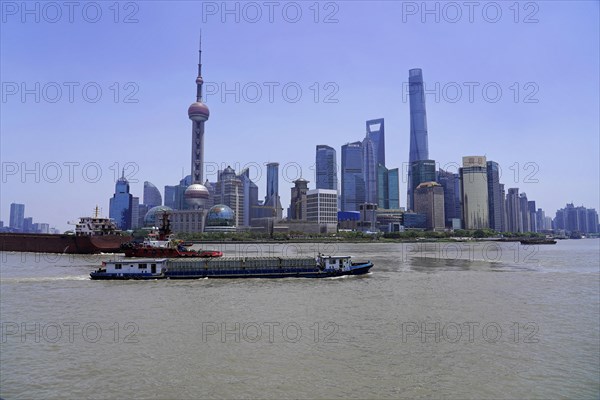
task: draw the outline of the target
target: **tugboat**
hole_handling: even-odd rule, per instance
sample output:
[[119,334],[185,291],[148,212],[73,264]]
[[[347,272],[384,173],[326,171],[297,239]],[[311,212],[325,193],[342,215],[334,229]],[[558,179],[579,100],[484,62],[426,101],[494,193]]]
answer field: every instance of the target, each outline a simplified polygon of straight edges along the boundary
[[161,227],[156,231],[152,232],[144,239],[143,243],[136,243],[132,242],[126,243],[121,246],[121,250],[124,252],[126,257],[141,257],[164,258],[193,257],[207,258],[224,256],[221,251],[212,251],[206,250],[200,251],[196,251],[188,249],[191,244],[185,245],[182,241],[175,239],[170,228],[170,223],[167,212],[163,212],[161,219]]
[[102,267],[90,274],[92,280],[116,280],[137,279],[141,280],[162,279],[240,278],[288,278],[292,277],[313,278],[321,278],[367,274],[374,264],[370,261],[352,262],[350,256],[327,256],[319,254],[316,258],[308,257],[235,257],[211,258],[198,258],[184,259],[180,258],[144,259],[121,259],[103,262]]

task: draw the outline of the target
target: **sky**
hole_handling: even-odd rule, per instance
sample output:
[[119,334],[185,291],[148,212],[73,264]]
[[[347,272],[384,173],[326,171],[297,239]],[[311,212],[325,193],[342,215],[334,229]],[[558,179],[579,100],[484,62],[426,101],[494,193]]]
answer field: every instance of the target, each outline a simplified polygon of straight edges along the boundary
[[[205,124],[205,177],[215,182],[217,170],[230,165],[238,172],[248,166],[263,198],[266,190],[266,162],[280,162],[279,188],[283,207],[287,210],[293,180],[303,176],[314,189],[315,146],[322,143],[336,148],[339,164],[342,144],[364,139],[367,119],[385,118],[386,166],[406,171],[409,149],[408,70],[421,67],[425,84],[430,157],[443,168],[456,171],[465,155],[483,155],[501,165],[501,181],[506,188],[518,187],[550,215],[569,202],[600,210],[600,106],[599,5],[598,1],[480,2],[362,1],[237,2],[233,1],[27,2],[2,1],[0,33],[0,159],[2,166],[0,218],[8,226],[10,203],[25,203],[25,216],[65,231],[71,227],[66,223],[91,214],[97,204],[107,216],[116,178],[123,172],[131,184],[131,193],[142,198],[143,182],[148,180],[162,190],[191,172],[191,124],[186,110],[195,99],[199,36],[201,29],[204,90],[211,117]],[[406,206],[406,181],[400,178],[401,207]]]

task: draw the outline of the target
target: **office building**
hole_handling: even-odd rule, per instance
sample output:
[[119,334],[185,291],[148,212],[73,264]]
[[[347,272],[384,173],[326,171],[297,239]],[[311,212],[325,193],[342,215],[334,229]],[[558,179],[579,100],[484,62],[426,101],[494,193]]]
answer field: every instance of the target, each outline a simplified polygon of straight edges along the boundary
[[290,206],[288,210],[288,220],[307,220],[307,201],[308,183],[310,182],[302,178],[300,178],[294,181],[294,186],[291,190],[291,197]]
[[337,201],[337,191],[328,189],[313,189],[306,192],[306,220],[320,225],[320,231],[323,233],[334,233],[337,229]]
[[506,231],[515,233],[519,232],[523,232],[523,228],[521,212],[519,190],[518,188],[509,188],[507,193],[505,202],[506,206]]
[[426,216],[426,229],[436,231],[444,231],[445,227],[444,200],[444,193],[443,188],[439,183],[431,181],[422,183],[414,190],[414,196],[415,212]]
[[273,162],[267,164],[267,192],[266,194],[263,208],[267,211],[267,208],[271,210],[269,217],[271,216],[275,217],[278,221],[282,219],[282,208],[278,188],[278,171],[279,163]]
[[498,232],[504,232],[504,199],[502,196],[501,185],[499,181],[499,166],[497,162],[491,161],[487,161],[487,178],[488,194],[489,208],[488,212],[489,216],[489,227]]
[[363,174],[362,147],[362,142],[355,142],[346,144],[341,147],[341,211],[359,211],[359,205],[365,202],[365,183]]
[[489,228],[489,210],[486,157],[482,156],[468,156],[463,158],[463,167],[459,169],[463,220],[463,225],[464,229],[472,230]]
[[160,192],[156,186],[149,182],[145,180],[143,188],[143,204],[147,206],[149,209],[153,207],[162,205],[162,198]]
[[377,203],[377,159],[375,146],[371,138],[367,136],[362,140],[362,167],[365,191],[365,201],[369,203]]
[[130,193],[130,188],[129,183],[124,176],[124,172],[123,170],[122,177],[118,179],[115,185],[115,192],[109,203],[109,217],[114,220],[118,228],[122,230],[127,230],[132,229],[132,215],[133,197]]
[[386,167],[385,154],[385,134],[384,121],[383,117],[378,119],[370,120],[366,121],[366,128],[367,136],[372,142],[374,147],[375,161],[376,165],[380,164]]
[[409,203],[407,206],[407,210],[414,210],[414,191],[418,185],[422,183],[427,182],[435,181],[436,177],[436,168],[434,160],[420,160],[410,163],[410,181],[407,183],[413,186],[409,192],[413,196],[409,199]]
[[19,231],[23,231],[24,217],[24,213],[25,205],[17,203],[11,203],[10,208],[9,227],[15,230]]
[[[454,173],[440,169],[438,172],[436,181],[442,186],[444,193],[444,205],[445,225],[449,228],[454,228],[457,221],[462,221],[462,214],[460,192],[460,178],[458,173]],[[457,225],[461,226],[460,223]]]
[[242,226],[245,217],[244,212],[244,189],[241,181],[237,176],[234,170],[229,166],[219,174],[219,178],[215,185],[215,189],[214,202],[218,205],[223,205],[229,207],[234,212],[234,225],[237,227]]
[[337,162],[335,149],[326,145],[316,145],[315,177],[317,189],[325,189],[338,190],[337,175]]

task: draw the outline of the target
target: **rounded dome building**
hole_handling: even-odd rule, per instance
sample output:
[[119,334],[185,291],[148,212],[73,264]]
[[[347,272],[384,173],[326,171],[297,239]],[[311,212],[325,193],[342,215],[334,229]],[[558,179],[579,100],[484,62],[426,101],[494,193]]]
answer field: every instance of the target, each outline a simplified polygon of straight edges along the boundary
[[173,212],[173,209],[167,206],[159,206],[155,206],[148,210],[144,217],[144,227],[150,227],[159,226],[160,224],[157,218],[158,217],[159,219],[163,212],[170,214]]
[[219,204],[210,208],[208,212],[206,217],[205,228],[205,232],[236,232],[235,219],[235,214],[233,210],[229,207],[223,204]]

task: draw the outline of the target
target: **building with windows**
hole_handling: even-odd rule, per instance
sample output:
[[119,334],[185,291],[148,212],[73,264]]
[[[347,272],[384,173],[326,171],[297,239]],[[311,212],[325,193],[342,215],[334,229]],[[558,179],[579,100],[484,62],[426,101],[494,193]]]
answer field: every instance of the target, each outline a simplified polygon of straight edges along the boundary
[[422,183],[414,190],[414,198],[415,212],[426,216],[426,229],[436,231],[444,231],[445,227],[444,200],[444,193],[443,188],[439,183],[431,181]]
[[362,147],[361,141],[346,144],[341,147],[341,211],[359,211],[359,205],[365,202],[365,183],[363,174]]
[[319,224],[326,233],[334,233],[337,229],[338,218],[337,201],[337,191],[329,189],[313,189],[306,192],[306,200],[307,204],[306,209],[306,220],[309,222],[313,222]]
[[522,232],[531,232],[531,226],[530,215],[528,207],[528,199],[526,193],[521,193],[519,196],[519,205],[521,216]]
[[506,218],[506,227],[505,231],[510,232],[523,232],[523,226],[522,222],[519,192],[519,188],[509,188],[507,193],[505,202]]
[[234,225],[237,227],[242,226],[245,217],[244,212],[244,206],[245,202],[244,193],[244,188],[241,179],[239,179],[234,170],[229,166],[219,174],[219,178],[215,185],[215,189],[214,202],[220,205],[224,205],[233,210],[234,218]]
[[428,142],[428,134],[426,118],[425,98],[422,69],[411,69],[409,72],[409,95],[410,117],[410,136],[409,165],[407,185],[407,210],[413,210],[413,194],[414,190],[420,183],[433,180],[435,179],[422,180],[418,183],[414,184],[412,175],[413,171],[412,166],[413,162],[429,159]]
[[337,173],[337,162],[335,149],[326,145],[316,145],[316,152],[315,175],[317,189],[326,189],[337,190],[338,188]]
[[[442,186],[444,193],[444,205],[445,225],[449,228],[455,228],[456,222],[462,220],[462,214],[460,192],[460,178],[458,173],[453,173],[439,168],[436,181]],[[459,222],[459,227],[461,226]]]
[[124,176],[124,170],[122,176],[122,177],[118,179],[115,185],[115,192],[109,203],[109,217],[114,220],[118,228],[122,230],[127,230],[132,229],[132,217],[133,197],[130,193],[130,188],[129,183]]
[[461,195],[463,215],[463,228],[469,230],[489,228],[489,207],[487,177],[487,169],[486,158],[483,156],[468,156],[463,158],[463,167],[459,169],[461,190]]
[[[278,188],[278,171],[279,163],[272,162],[267,164],[267,192],[265,198],[264,204],[264,208],[266,211],[273,210],[274,216],[277,220],[282,220],[282,208]],[[270,217],[270,211],[266,216],[263,212],[263,217]]]
[[145,180],[143,188],[143,204],[147,206],[149,209],[153,207],[162,205],[162,197],[157,187],[151,183]]
[[24,215],[25,205],[18,203],[11,203],[10,208],[9,227],[15,230],[19,231],[23,231],[24,221]]
[[364,185],[365,201],[369,203],[377,203],[377,162],[376,151],[374,143],[368,135],[362,142],[362,166]]
[[411,181],[407,182],[413,186],[410,192],[412,197],[407,207],[407,209],[414,211],[414,191],[421,183],[435,181],[436,177],[436,166],[434,160],[418,160],[410,163],[410,180]]
[[288,220],[307,220],[307,201],[308,183],[310,182],[302,178],[300,178],[294,181],[294,186],[291,190],[291,197],[290,206],[288,210]]
[[500,232],[505,231],[504,224],[504,206],[505,200],[502,195],[501,185],[499,181],[499,166],[497,162],[491,161],[487,161],[487,174],[488,196],[488,202],[489,208],[488,212],[489,216],[489,227],[494,230]]
[[372,142],[374,147],[375,159],[375,165],[380,165],[386,166],[385,153],[385,134],[384,121],[383,117],[378,119],[370,120],[366,121],[366,128],[367,136]]

